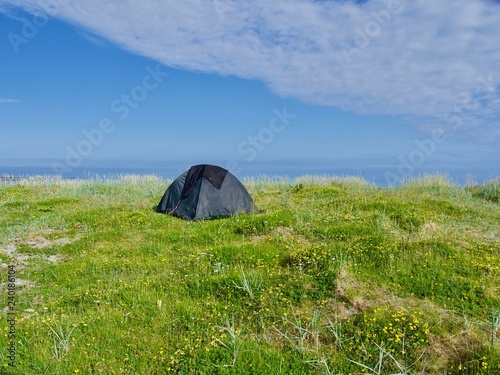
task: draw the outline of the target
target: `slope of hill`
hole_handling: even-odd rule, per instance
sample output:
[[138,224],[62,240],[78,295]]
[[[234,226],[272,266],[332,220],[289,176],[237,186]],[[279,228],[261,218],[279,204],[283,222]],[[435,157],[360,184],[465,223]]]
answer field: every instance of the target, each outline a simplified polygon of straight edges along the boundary
[[390,189],[380,189],[361,180],[306,177],[293,180],[254,180],[245,182],[261,213],[201,222],[188,222],[153,212],[168,183],[154,177],[125,176],[117,180],[87,181],[35,179],[0,185],[0,267],[2,286],[0,335],[0,372],[7,374],[359,374],[444,374],[500,374],[500,207],[494,194],[497,183],[465,190],[441,176],[424,177]]

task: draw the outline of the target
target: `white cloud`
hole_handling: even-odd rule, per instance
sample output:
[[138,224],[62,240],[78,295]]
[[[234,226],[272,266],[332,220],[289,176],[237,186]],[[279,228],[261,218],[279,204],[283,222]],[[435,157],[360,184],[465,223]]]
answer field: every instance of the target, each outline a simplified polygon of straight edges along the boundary
[[7,104],[20,103],[20,101],[15,99],[5,98],[0,98],[0,104]]
[[97,0],[81,0],[75,3],[64,0],[0,0],[0,10],[4,4],[20,7],[31,12],[41,9],[52,15],[78,25],[88,32],[110,41],[131,52],[153,58],[171,67],[244,77],[262,80],[276,93],[316,104],[333,106],[362,113],[419,116],[426,116],[451,132],[463,131],[465,125],[458,126],[449,119],[457,110],[466,122],[474,121],[474,134],[485,124],[499,123],[500,51],[496,37],[500,34],[500,7],[489,0],[371,0],[360,4],[352,1],[278,0],[185,0],[103,1]]

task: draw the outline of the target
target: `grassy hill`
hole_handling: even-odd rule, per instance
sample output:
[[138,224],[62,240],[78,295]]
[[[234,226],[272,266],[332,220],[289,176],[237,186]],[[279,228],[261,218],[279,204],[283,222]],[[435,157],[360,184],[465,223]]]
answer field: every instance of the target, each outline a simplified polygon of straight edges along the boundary
[[[83,181],[35,179],[0,185],[0,271],[1,275],[0,373],[5,374],[389,374],[500,374],[500,207],[498,203],[498,183],[463,190],[441,176],[426,177],[386,190],[353,178],[337,179],[306,177],[294,180],[256,180],[244,182],[260,210],[260,214],[192,223],[152,211],[168,185],[166,181],[153,177],[125,176],[117,180]],[[15,330],[15,366],[9,366],[10,335]],[[8,287],[8,270],[15,270],[15,294]],[[14,325],[7,320],[14,313],[18,317]]]

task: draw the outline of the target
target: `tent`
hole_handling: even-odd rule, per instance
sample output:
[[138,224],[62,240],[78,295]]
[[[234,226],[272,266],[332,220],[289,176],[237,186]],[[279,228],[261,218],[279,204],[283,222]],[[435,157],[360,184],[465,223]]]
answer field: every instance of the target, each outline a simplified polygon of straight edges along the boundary
[[197,220],[231,216],[238,213],[251,213],[254,209],[254,204],[248,192],[238,179],[227,170],[213,165],[202,164],[194,166],[174,180],[168,188],[156,208],[157,212],[178,216],[186,220]]

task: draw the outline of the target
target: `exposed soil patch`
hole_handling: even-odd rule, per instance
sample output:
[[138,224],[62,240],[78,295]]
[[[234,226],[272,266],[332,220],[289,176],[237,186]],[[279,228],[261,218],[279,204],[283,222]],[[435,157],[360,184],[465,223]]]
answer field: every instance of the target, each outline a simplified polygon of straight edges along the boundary
[[[23,268],[28,266],[27,260],[32,259],[41,259],[47,261],[51,263],[58,263],[68,258],[68,255],[58,254],[54,254],[48,256],[44,254],[30,254],[18,253],[15,246],[10,245],[6,248],[0,247],[0,253],[3,254],[12,259],[12,262],[15,263],[18,268],[20,267]],[[0,263],[0,267],[4,269],[8,265],[4,263]]]
[[[68,255],[56,254],[50,255],[40,254],[18,253],[16,243],[12,244],[8,244],[4,246],[0,246],[0,254],[4,255],[12,259],[12,262],[19,268],[23,268],[28,266],[27,260],[31,259],[41,259],[53,263],[58,263],[68,258]],[[26,245],[34,249],[40,249],[51,248],[57,246],[62,246],[78,240],[78,237],[71,239],[67,237],[63,237],[54,239],[48,239],[42,235],[37,235],[26,240],[17,242],[21,245]],[[63,232],[49,229],[42,232],[44,234],[64,233]],[[4,268],[8,265],[4,263],[0,263],[0,268]]]
[[9,244],[4,248],[0,247],[0,253],[10,257],[11,256],[16,252],[16,247],[13,245]]
[[45,237],[41,236],[37,236],[29,239],[24,242],[27,245],[37,249],[41,249],[56,246],[60,246],[68,244],[74,241],[68,238],[60,238],[52,240],[46,239]]
[[56,255],[51,255],[47,257],[47,261],[51,262],[52,263],[58,263],[68,258],[68,256],[66,255],[58,254],[54,254]]
[[34,283],[23,279],[17,278],[16,277],[15,285],[16,283],[16,287],[32,287],[36,284]]

